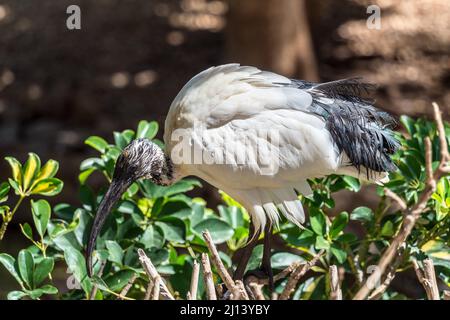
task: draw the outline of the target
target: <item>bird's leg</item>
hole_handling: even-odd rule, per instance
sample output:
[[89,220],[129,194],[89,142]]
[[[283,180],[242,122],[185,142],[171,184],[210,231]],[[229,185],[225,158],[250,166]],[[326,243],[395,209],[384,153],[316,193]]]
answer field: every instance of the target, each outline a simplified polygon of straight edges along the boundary
[[274,289],[273,273],[271,265],[271,245],[272,227],[272,223],[268,222],[265,227],[264,244],[262,263],[262,267],[263,271],[267,274],[269,282],[269,287],[270,291],[273,291]]
[[239,261],[235,272],[233,276],[234,280],[242,280],[249,260],[258,240],[258,236],[255,233],[255,229],[252,221],[250,219],[249,234],[248,239],[251,239],[243,249],[242,255],[240,261]]

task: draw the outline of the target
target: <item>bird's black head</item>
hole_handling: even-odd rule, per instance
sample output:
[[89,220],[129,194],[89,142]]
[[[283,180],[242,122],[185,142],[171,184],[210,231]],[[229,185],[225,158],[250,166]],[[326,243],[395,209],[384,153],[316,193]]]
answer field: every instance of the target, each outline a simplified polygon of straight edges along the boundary
[[96,239],[108,215],[117,201],[132,183],[141,178],[150,179],[156,184],[161,185],[167,184],[172,179],[172,167],[170,159],[166,157],[161,148],[152,142],[146,139],[136,139],[131,142],[123,151],[118,158],[111,183],[103,199],[98,208],[92,227],[87,247],[86,256],[88,274],[92,277],[92,253],[95,246]]

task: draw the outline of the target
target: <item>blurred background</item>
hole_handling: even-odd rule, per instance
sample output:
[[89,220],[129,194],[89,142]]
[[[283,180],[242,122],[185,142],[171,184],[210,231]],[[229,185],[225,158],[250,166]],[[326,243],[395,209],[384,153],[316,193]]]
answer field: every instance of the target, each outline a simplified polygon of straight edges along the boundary
[[[357,76],[380,85],[376,94],[377,106],[397,115],[426,116],[431,113],[431,101],[438,101],[448,120],[450,101],[450,1],[446,0],[229,0],[83,0],[0,0],[0,177],[3,181],[10,173],[4,157],[9,155],[25,161],[28,152],[33,151],[44,161],[50,158],[60,161],[59,177],[66,183],[62,194],[48,200],[53,203],[77,201],[79,162],[95,153],[82,142],[90,135],[99,135],[112,141],[112,132],[136,127],[139,119],[157,120],[162,128],[170,103],[181,88],[192,76],[211,66],[231,62],[252,65],[291,77],[315,81],[325,81]],[[25,241],[20,234],[19,223],[31,219],[28,206],[22,206],[9,228],[6,241],[0,242],[0,251],[15,254]],[[362,204],[369,206],[375,194],[372,186],[357,194],[345,193],[337,196],[337,210],[350,209]],[[81,30],[67,30],[67,7],[74,4],[81,8]],[[367,28],[368,5],[377,5],[381,10],[381,29]],[[217,191],[207,186],[194,194],[204,197],[213,209],[219,203]],[[0,272],[0,292],[11,290],[10,285],[3,282],[3,268]]]

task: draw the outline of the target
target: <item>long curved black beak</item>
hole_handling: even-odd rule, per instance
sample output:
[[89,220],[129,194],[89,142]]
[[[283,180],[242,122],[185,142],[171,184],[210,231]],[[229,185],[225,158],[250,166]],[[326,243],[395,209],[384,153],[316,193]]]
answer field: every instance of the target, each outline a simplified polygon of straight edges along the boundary
[[115,204],[120,198],[121,196],[131,184],[133,182],[122,179],[116,179],[114,177],[98,208],[98,210],[93,223],[90,234],[86,252],[86,266],[89,277],[92,277],[93,273],[92,258],[92,254],[95,247],[95,242],[107,217],[111,211]]

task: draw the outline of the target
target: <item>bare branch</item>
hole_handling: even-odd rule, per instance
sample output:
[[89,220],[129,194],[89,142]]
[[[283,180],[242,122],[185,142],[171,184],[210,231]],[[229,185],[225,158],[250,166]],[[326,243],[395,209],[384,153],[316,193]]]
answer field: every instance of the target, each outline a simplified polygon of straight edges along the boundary
[[[162,281],[160,276],[153,264],[142,249],[138,249],[138,251],[139,259],[144,269],[148,276],[149,280],[149,281],[153,281],[155,283],[157,279],[159,279],[158,283],[159,283],[158,289],[153,288],[154,293],[156,290],[161,293],[161,294],[165,300],[175,300],[164,282],[165,281]],[[159,285],[161,287],[161,291],[159,287]],[[156,286],[154,283],[154,287],[157,287]]]
[[381,298],[383,294],[387,289],[395,277],[398,266],[399,266],[403,259],[405,250],[406,248],[406,243],[403,243],[400,247],[397,255],[394,261],[389,267],[386,274],[385,278],[382,284],[376,288],[375,289],[369,296],[368,299],[371,300],[377,300]]
[[256,300],[265,300],[265,298],[262,289],[263,287],[264,286],[258,283],[252,282],[248,284],[250,285],[249,286],[252,291],[254,296]]
[[137,274],[134,273],[132,277],[130,279],[126,285],[121,291],[118,297],[116,298],[119,300],[123,300],[126,296],[137,278]]
[[312,260],[311,260],[305,264],[300,265],[292,272],[284,289],[280,295],[278,300],[287,300],[294,291],[301,277],[303,277],[306,272],[311,269],[311,267],[315,265],[324,252],[322,249],[319,253],[314,256]]
[[202,258],[201,263],[202,261],[203,272],[206,291],[207,299],[210,300],[217,300],[217,298],[213,279],[212,274],[209,258],[207,254],[206,253],[202,253]]
[[154,283],[153,281],[149,281],[148,284],[145,295],[144,300],[150,300],[151,296],[152,296]]
[[226,269],[221,260],[218,252],[216,247],[213,242],[210,234],[208,230],[204,230],[202,234],[205,241],[211,254],[212,262],[215,266],[219,275],[226,286],[234,296],[233,298],[236,299],[240,294],[239,290],[236,285],[231,276]]
[[400,209],[405,210],[407,209],[407,206],[405,202],[396,194],[389,189],[388,188],[384,188],[384,191],[385,195],[393,200],[399,205]]
[[444,300],[450,300],[450,291],[448,290],[444,290],[443,292],[443,296]]
[[329,267],[330,285],[330,300],[342,300],[342,291],[341,291],[339,278],[338,271],[336,265],[332,265]]
[[157,275],[154,280],[154,285],[153,289],[152,300],[159,300],[160,295],[160,291],[162,282],[161,277],[158,275]]
[[435,273],[434,265],[432,259],[424,259],[423,262],[423,272],[421,269],[417,261],[413,260],[414,269],[418,278],[420,282],[423,286],[427,294],[428,300],[440,300],[439,293]]
[[235,282],[237,287],[239,291],[239,296],[237,296],[233,299],[238,300],[238,299],[245,300],[249,300],[249,297],[244,285],[242,281],[240,280],[236,280]]
[[195,259],[194,261],[193,268],[192,272],[190,288],[188,300],[196,300],[197,296],[198,281],[200,268],[199,265]]

